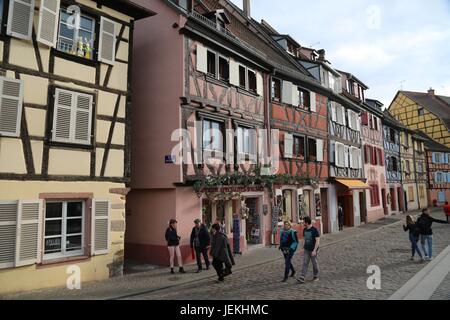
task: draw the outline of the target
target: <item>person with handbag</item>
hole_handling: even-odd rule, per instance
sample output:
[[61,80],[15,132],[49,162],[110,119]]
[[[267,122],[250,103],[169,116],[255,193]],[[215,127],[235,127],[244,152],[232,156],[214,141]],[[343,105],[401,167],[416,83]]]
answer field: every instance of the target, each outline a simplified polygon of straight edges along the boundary
[[290,277],[294,277],[296,272],[293,266],[292,261],[294,254],[297,249],[298,245],[298,240],[297,231],[293,230],[290,222],[285,220],[284,224],[284,228],[280,232],[280,244],[279,248],[283,253],[285,261],[285,268],[284,277],[282,282],[287,282],[289,275],[289,271],[291,271]]
[[179,268],[179,273],[185,273],[183,266],[182,257],[179,245],[181,237],[177,234],[177,222],[175,219],[171,219],[168,228],[166,229],[165,238],[167,242],[168,249],[170,258],[170,262],[171,274],[174,274],[174,258],[176,253]]

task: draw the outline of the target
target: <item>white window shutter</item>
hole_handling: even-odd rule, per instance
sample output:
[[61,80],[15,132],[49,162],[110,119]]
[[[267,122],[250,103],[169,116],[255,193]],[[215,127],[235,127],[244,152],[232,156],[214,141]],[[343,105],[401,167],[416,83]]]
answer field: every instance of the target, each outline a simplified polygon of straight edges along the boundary
[[17,267],[34,264],[40,261],[40,257],[42,218],[42,200],[35,201],[19,201],[18,215],[17,220],[16,247],[15,266]]
[[354,163],[354,149],[352,146],[349,150],[349,160],[350,166],[351,168],[355,168]]
[[60,0],[41,0],[37,38],[38,41],[51,47],[56,47],[59,17],[60,4]]
[[35,0],[11,0],[9,4],[8,20],[7,25],[7,34],[14,37],[27,40],[31,40],[32,34],[32,27],[34,14]]
[[344,146],[344,167],[347,168],[349,167],[349,148],[348,146]]
[[362,150],[360,149],[358,149],[358,168],[361,168],[359,169],[363,168],[362,155]]
[[323,162],[324,160],[324,141],[320,139],[317,139],[316,141],[317,161],[319,162]]
[[298,87],[294,85],[292,87],[292,105],[297,106],[299,106],[300,93]]
[[292,105],[292,88],[293,84],[291,82],[287,81],[283,81],[282,88],[282,101],[283,103]]
[[342,114],[343,121],[343,125],[346,126],[347,124],[346,119],[346,115],[345,108],[342,106],[340,106]]
[[331,101],[331,118],[333,122],[336,122],[337,118],[337,116],[336,111],[337,113],[336,107],[336,103],[333,101]]
[[351,120],[352,120],[352,112],[349,108],[349,110],[347,110],[347,114],[349,122],[349,126],[351,129],[355,129],[353,127],[353,124]]
[[15,261],[17,223],[18,201],[0,201],[0,269],[14,267]]
[[293,156],[293,135],[286,133],[285,132],[284,139],[284,158],[292,158]]
[[240,85],[239,78],[239,64],[235,61],[232,59],[230,59],[230,84],[235,86],[239,86]]
[[108,18],[101,17],[100,25],[99,56],[99,61],[109,64],[113,65],[115,63],[115,59],[116,51],[115,53],[116,41],[116,23]]
[[16,137],[20,135],[20,130],[22,113],[23,93],[23,82],[22,80],[0,77],[0,135],[11,136]]
[[361,118],[358,113],[355,113],[356,121],[356,125],[357,125],[356,129],[359,133],[361,130]]
[[77,93],[75,97],[75,129],[74,135],[75,142],[90,144],[92,121],[91,123],[92,113],[92,104],[93,96],[85,94]]
[[310,92],[310,108],[311,112],[317,112],[316,99],[316,93],[314,92]]
[[92,255],[97,255],[108,254],[110,247],[110,201],[108,200],[92,199],[92,209],[91,213],[92,217],[92,222],[91,226],[92,230],[91,243],[91,251]]
[[259,96],[263,96],[264,94],[264,85],[263,78],[260,72],[258,72],[256,73],[257,85],[257,93]]
[[54,112],[53,121],[52,140],[62,142],[71,142],[72,133],[72,125],[73,119],[72,112],[72,108],[74,104],[76,93],[70,91],[59,89],[55,89],[55,97]]
[[197,48],[196,53],[197,51],[196,63],[196,67],[197,71],[204,73],[207,73],[207,49],[202,45],[201,44],[197,44]]

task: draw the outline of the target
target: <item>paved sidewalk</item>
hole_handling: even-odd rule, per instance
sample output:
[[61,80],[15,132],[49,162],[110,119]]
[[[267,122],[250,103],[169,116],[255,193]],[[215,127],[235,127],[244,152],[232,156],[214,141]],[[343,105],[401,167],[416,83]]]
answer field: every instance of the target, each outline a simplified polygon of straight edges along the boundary
[[[74,299],[88,300],[105,299],[113,299],[137,296],[184,285],[196,282],[200,280],[215,279],[215,272],[212,270],[203,272],[199,274],[195,274],[196,266],[186,266],[187,273],[183,275],[179,274],[174,275],[170,275],[167,268],[158,268],[145,272],[137,273],[98,282],[84,283],[81,290],[67,290],[66,288],[46,289],[1,296],[0,299],[34,299],[54,300],[65,299],[69,300]],[[334,245],[356,237],[370,234],[377,230],[397,224],[401,224],[404,220],[404,215],[392,216],[374,223],[369,224],[356,228],[349,228],[340,233],[326,235],[322,237],[322,248]],[[281,261],[282,258],[280,253],[275,247],[251,250],[242,256],[236,257],[236,267],[232,269],[234,273],[257,267],[264,268],[264,265],[273,262]]]

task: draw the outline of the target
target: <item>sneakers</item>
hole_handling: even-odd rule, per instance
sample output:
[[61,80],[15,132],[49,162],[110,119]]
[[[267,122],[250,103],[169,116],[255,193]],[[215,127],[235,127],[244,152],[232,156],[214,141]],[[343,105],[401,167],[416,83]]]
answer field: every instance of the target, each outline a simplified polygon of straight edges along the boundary
[[186,273],[183,267],[180,267],[179,270],[179,272],[184,274],[185,273]]
[[305,279],[302,277],[301,277],[297,279],[298,282],[304,284],[305,283]]
[[171,267],[171,272],[169,273],[174,274],[175,274],[173,267],[172,269]]
[[430,257],[426,256],[424,258],[425,261],[430,261]]
[[313,278],[314,283],[315,282],[319,281],[319,278],[317,276]]

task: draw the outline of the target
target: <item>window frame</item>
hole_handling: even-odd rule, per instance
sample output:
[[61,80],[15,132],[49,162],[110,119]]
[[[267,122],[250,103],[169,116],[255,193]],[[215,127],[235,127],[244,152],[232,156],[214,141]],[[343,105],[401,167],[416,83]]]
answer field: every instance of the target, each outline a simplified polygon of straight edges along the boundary
[[[218,58],[217,74],[218,80],[225,81],[223,82],[229,83],[230,79],[230,58],[227,57],[219,53],[218,56],[217,60]],[[221,77],[220,67],[220,63],[221,59],[225,60],[227,63],[228,74],[228,78],[226,79]]]
[[[299,98],[298,107],[304,109],[308,111],[311,109],[311,92],[301,87],[297,87],[297,88],[299,92]],[[305,97],[303,100],[302,97],[302,93]],[[304,103],[304,101],[307,101],[307,104]]]
[[[257,94],[257,72],[254,70],[248,67],[244,67],[246,68],[246,90],[252,93]],[[255,87],[254,89],[250,88],[250,74],[251,72],[254,76],[254,81]]]
[[[307,154],[306,156],[307,162],[318,162],[317,159],[317,139],[312,137],[309,137],[305,140],[307,140]],[[315,145],[315,156],[310,155],[312,147],[311,149],[310,147],[310,141],[314,141]]]
[[[62,207],[61,218],[46,218],[46,210],[44,213],[44,221],[42,230],[43,242],[43,250],[42,252],[43,260],[51,260],[81,256],[85,256],[86,242],[86,210],[87,206],[86,203],[86,199],[63,199],[58,200],[46,200],[45,202],[46,208],[48,203],[63,203]],[[67,221],[70,220],[80,219],[80,216],[74,217],[67,217],[67,203],[78,203],[81,202],[82,204],[81,226],[82,228],[81,233],[71,234],[67,235]],[[56,221],[61,220],[61,234],[54,236],[45,236],[46,224],[47,221]],[[45,243],[46,239],[53,238],[58,238],[59,236],[61,239],[61,252],[46,253],[45,247]],[[66,252],[67,241],[67,237],[76,236],[81,236],[81,249],[72,251]]]
[[376,207],[380,205],[380,194],[379,185],[377,184],[370,184],[371,190],[370,188],[371,202],[371,207]]
[[[237,155],[252,156],[257,151],[257,128],[251,126],[247,126],[240,123],[236,123],[236,151]],[[249,133],[248,137],[249,141],[248,142],[249,152],[246,152],[245,147],[245,132]],[[243,132],[242,140],[243,138],[242,144],[243,150],[239,150],[239,140],[241,137],[239,136],[239,132]],[[254,135],[251,134],[253,129]],[[254,138],[252,142],[252,137]]]
[[[298,135],[294,134],[293,137],[293,158],[298,159],[305,160],[306,158],[306,137],[302,135]],[[296,148],[297,144],[296,141],[300,141],[303,140],[303,155],[300,154],[302,153],[298,153],[297,146]]]
[[[282,100],[282,80],[274,77],[272,77],[271,82],[271,100],[277,102],[281,102]],[[277,98],[277,92],[275,84],[276,82],[279,83],[278,89],[279,87],[278,96]]]
[[[225,134],[225,125],[224,121],[223,121],[216,119],[205,117],[204,116],[201,120],[202,126],[201,128],[202,132],[201,136],[202,138],[202,153],[208,152],[211,153],[215,154],[219,153],[221,154],[225,154],[226,147]],[[219,128],[222,135],[222,143],[221,141],[222,150],[209,149],[205,148],[205,124],[204,126],[205,121],[210,122],[209,130],[213,133],[212,126],[213,123],[219,124]],[[212,139],[209,143],[210,146],[211,144]],[[209,137],[212,138],[213,136]]]

